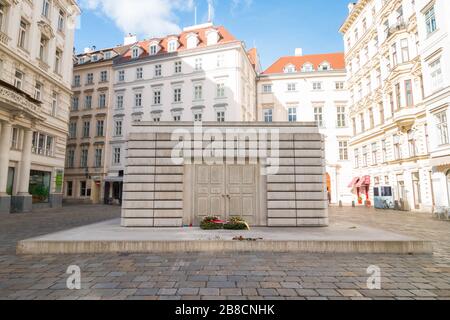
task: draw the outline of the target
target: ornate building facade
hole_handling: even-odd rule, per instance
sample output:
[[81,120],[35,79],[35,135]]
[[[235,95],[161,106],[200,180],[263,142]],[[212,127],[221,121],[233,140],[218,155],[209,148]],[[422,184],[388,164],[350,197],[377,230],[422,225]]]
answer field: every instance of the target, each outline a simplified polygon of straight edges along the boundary
[[76,19],[81,12],[74,0],[56,1],[22,1],[0,0],[0,7],[0,183],[0,213],[19,212],[29,212],[35,207],[45,206],[58,207],[62,204],[64,165],[67,137],[67,126],[71,93],[72,57]]

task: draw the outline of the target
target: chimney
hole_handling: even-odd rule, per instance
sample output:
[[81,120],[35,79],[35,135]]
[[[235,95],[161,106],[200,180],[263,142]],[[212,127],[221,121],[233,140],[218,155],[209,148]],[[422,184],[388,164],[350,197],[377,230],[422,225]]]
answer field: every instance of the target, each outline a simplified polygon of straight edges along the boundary
[[348,8],[350,14],[351,13],[355,5],[356,4],[352,2],[348,4]]
[[137,37],[136,35],[132,35],[130,32],[124,39],[124,45],[129,45],[133,44],[137,42]]
[[303,49],[301,48],[296,48],[295,51],[295,56],[303,56]]

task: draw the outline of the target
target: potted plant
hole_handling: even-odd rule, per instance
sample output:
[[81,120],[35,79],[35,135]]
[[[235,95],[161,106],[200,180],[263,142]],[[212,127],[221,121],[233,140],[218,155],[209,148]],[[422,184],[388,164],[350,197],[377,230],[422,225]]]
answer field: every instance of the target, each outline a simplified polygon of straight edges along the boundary
[[224,224],[224,229],[229,230],[250,230],[250,228],[248,224],[245,220],[240,217],[231,217],[229,221],[228,222]]
[[225,223],[226,222],[221,220],[217,217],[213,216],[208,216],[210,217],[205,217],[202,221],[200,225],[200,228],[204,230],[214,230],[223,229]]

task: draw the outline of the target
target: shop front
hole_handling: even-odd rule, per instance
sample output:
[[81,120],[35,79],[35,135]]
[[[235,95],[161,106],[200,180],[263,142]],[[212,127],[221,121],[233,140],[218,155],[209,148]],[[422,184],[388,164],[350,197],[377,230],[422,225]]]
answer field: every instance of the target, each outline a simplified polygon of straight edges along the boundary
[[371,206],[372,202],[370,198],[370,193],[371,177],[369,176],[364,176],[360,177],[357,177],[353,178],[352,182],[347,186],[352,189],[352,193],[357,196],[357,200],[354,202],[360,205]]

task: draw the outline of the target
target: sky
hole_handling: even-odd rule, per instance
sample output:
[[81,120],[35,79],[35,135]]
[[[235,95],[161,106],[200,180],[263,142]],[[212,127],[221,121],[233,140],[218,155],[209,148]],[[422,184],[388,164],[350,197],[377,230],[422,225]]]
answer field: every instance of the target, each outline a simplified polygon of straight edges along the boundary
[[111,47],[122,44],[124,36],[129,33],[137,34],[139,39],[143,39],[179,33],[183,27],[194,25],[196,10],[198,23],[208,22],[208,4],[211,4],[211,16],[215,25],[223,25],[238,39],[244,41],[248,49],[256,46],[259,52],[263,69],[267,68],[281,56],[294,55],[295,48],[303,48],[303,54],[327,53],[344,51],[342,36],[338,31],[345,19],[348,12],[347,5],[350,0],[128,0],[124,1],[114,0],[79,0],[82,11],[75,38],[75,47],[77,52],[82,52],[84,48],[95,46],[97,49]]

